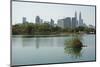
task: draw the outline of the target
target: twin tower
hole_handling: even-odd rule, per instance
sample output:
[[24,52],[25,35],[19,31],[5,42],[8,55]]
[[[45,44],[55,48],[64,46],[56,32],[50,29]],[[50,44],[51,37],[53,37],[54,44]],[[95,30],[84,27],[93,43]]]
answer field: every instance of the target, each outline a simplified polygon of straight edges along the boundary
[[81,11],[79,14],[79,21],[77,18],[77,12],[75,12],[75,16],[73,17],[67,17],[63,19],[58,19],[57,27],[58,26],[62,28],[75,28],[81,26],[83,26],[84,25],[83,20],[81,16]]

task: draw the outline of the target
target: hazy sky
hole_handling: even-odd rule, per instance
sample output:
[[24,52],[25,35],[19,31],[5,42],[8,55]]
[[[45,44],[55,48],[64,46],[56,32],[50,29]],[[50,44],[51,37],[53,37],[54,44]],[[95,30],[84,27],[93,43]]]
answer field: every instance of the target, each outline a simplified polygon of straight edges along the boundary
[[22,23],[22,17],[26,17],[27,19],[27,21],[31,22],[35,22],[35,18],[37,15],[40,16],[41,19],[43,19],[43,21],[50,21],[51,17],[55,22],[56,24],[58,19],[62,19],[66,17],[74,17],[75,13],[76,10],[77,14],[77,18],[79,19],[79,13],[81,12],[83,20],[83,22],[87,24],[88,25],[90,24],[95,25],[95,7],[91,6],[84,6],[72,5],[68,5],[54,4],[39,3],[22,2],[15,2],[15,0],[12,4],[12,24],[21,23]]

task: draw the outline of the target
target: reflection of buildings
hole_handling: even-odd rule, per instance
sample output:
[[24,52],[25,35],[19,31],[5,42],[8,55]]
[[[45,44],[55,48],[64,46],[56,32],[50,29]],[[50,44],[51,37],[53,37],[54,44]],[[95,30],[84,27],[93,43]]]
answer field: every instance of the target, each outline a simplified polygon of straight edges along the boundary
[[36,37],[36,47],[38,50],[39,46],[39,39],[40,38]]
[[24,48],[27,47],[32,47],[38,49],[39,48],[41,44],[40,45],[40,41],[39,37],[34,38],[32,37],[24,38],[23,36],[22,41],[22,45]]
[[32,47],[34,43],[32,45],[32,41],[33,41],[30,37],[26,38],[23,36],[22,39],[22,46],[25,47]]
[[38,49],[44,47],[63,47],[65,45],[63,44],[64,42],[63,38],[58,38],[58,39],[54,37],[49,38],[47,37],[36,37],[32,38],[34,37],[25,38],[23,37],[21,41],[22,42],[22,46],[25,47],[30,47],[31,48],[32,47]]

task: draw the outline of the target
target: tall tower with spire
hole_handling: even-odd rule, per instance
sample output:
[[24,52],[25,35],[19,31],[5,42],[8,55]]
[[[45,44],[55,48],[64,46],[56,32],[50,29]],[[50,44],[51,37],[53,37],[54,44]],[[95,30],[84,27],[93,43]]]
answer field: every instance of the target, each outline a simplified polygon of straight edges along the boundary
[[76,27],[78,27],[78,23],[77,16],[77,12],[75,10],[75,14],[76,22]]
[[81,11],[79,15],[79,20],[81,20]]
[[79,26],[83,26],[83,20],[81,16],[81,11],[79,14]]
[[77,12],[75,10],[75,17],[77,20]]
[[76,28],[78,24],[77,21],[78,23],[77,18],[77,12],[75,10],[75,14],[73,18],[72,16],[71,27],[72,28]]

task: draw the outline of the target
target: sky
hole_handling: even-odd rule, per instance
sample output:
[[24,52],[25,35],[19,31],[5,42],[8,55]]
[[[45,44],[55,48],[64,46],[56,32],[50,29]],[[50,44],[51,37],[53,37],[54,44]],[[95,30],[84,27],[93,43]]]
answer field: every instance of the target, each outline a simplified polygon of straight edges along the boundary
[[79,21],[79,13],[81,12],[82,17],[83,21],[86,25],[89,25],[90,24],[95,26],[95,7],[93,6],[85,6],[73,5],[69,5],[55,4],[40,3],[23,2],[19,2],[13,1],[12,4],[12,24],[22,23],[22,18],[25,17],[26,17],[28,22],[32,22],[33,23],[35,22],[35,18],[36,16],[40,16],[41,19],[43,19],[43,21],[50,21],[51,17],[55,22],[56,24],[58,19],[62,19],[66,17],[71,17],[71,18],[75,16],[75,12],[77,12],[77,18]]

